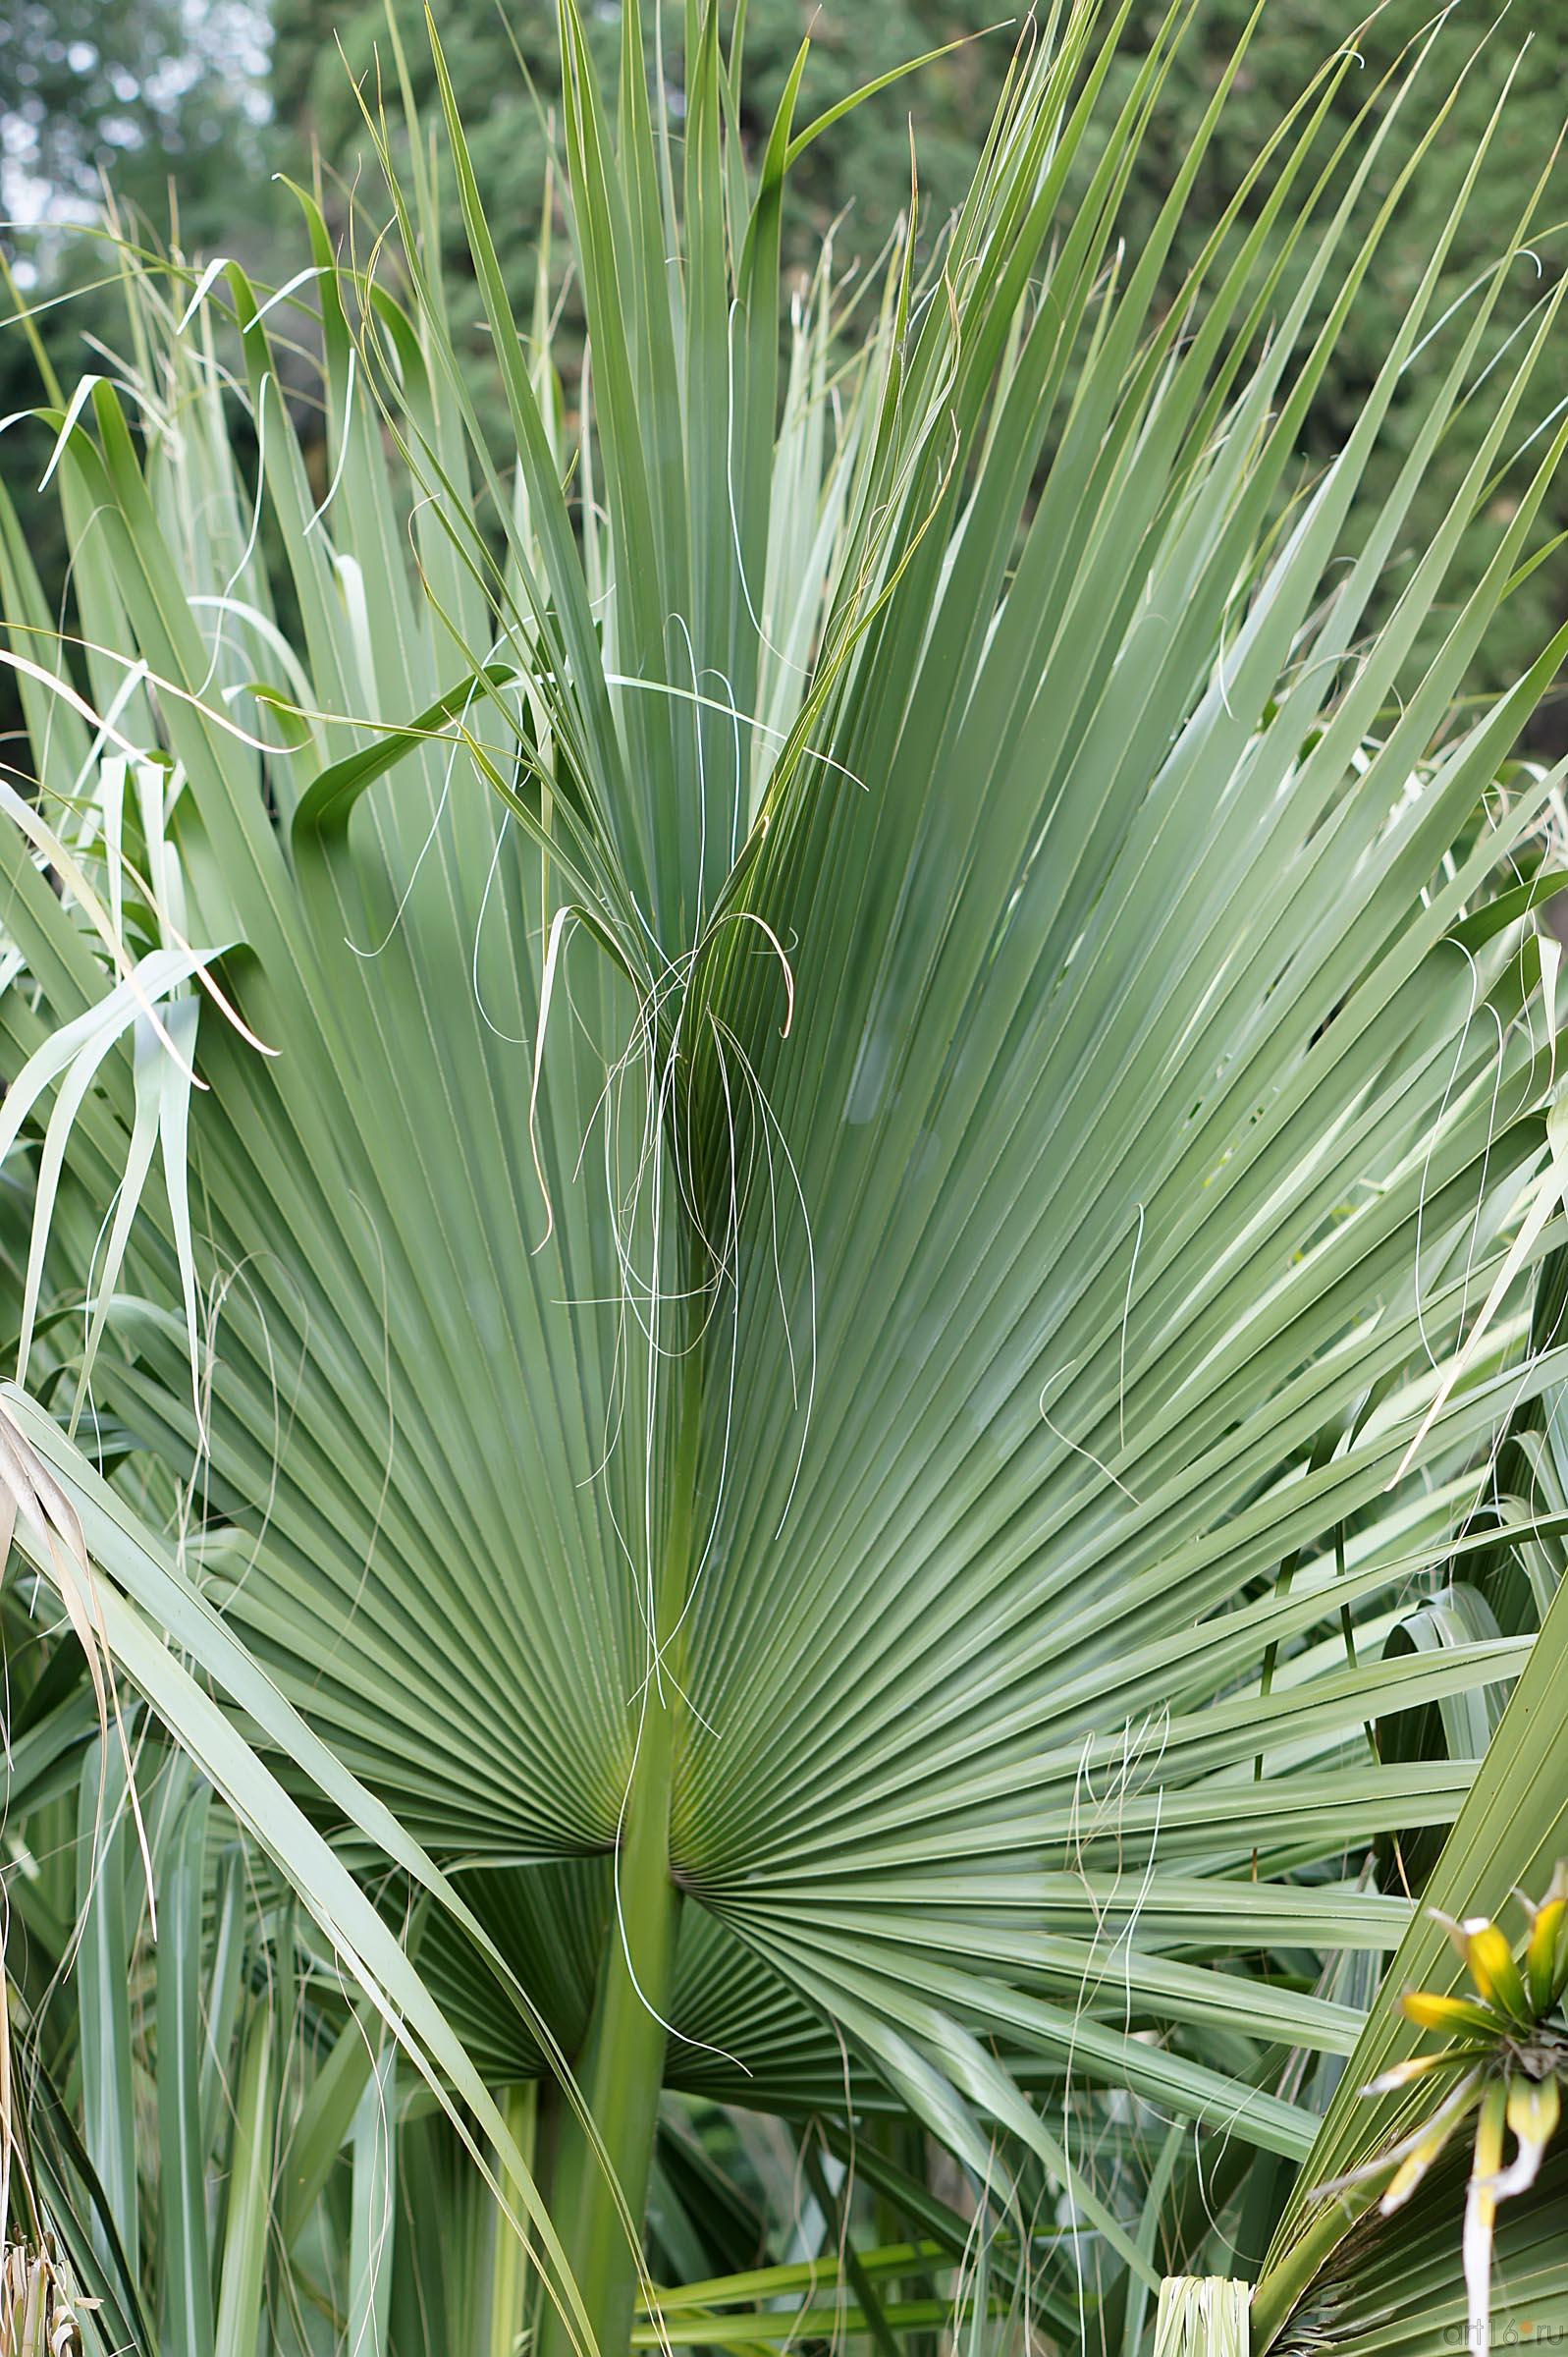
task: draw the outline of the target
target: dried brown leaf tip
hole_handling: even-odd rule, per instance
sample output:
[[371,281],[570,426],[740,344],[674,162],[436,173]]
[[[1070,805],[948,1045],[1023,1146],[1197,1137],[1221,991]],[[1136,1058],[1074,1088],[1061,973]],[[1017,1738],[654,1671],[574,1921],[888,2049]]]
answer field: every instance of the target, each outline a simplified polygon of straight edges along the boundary
[[0,2266],[0,2357],[81,2357],[81,2313],[96,2308],[97,2302],[68,2295],[48,2255],[14,2244],[7,2248]]

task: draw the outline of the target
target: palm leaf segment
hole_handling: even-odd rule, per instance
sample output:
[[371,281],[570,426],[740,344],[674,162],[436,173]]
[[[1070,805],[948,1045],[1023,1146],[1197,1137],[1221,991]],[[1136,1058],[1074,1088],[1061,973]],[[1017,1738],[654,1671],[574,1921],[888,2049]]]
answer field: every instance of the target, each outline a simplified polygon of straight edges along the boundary
[[[308,201],[314,268],[269,306],[231,266],[177,297],[136,278],[137,372],[91,382],[58,418],[57,483],[74,543],[74,629],[54,631],[9,516],[0,566],[41,796],[8,792],[7,1134],[33,1192],[20,1372],[78,1438],[139,1469],[139,1509],[336,1757],[440,1859],[481,1867],[473,1902],[573,2047],[620,1970],[679,2082],[796,2108],[895,2100],[991,2178],[999,2146],[1066,2190],[1088,2246],[1157,2275],[1131,2231],[1145,2132],[1167,2120],[1297,2158],[1316,2122],[1280,2048],[1348,2053],[1355,2010],[1249,1959],[1398,1942],[1404,1907],[1334,1879],[1348,1846],[1454,1815],[1468,1761],[1382,1762],[1364,1726],[1511,1678],[1529,1635],[1379,1656],[1409,1596],[1462,1555],[1496,1432],[1563,1373],[1519,1314],[1532,1266],[1556,1238],[1555,958],[1497,865],[1527,880],[1555,781],[1506,761],[1568,635],[1496,704],[1445,721],[1529,537],[1568,427],[1538,435],[1511,517],[1462,577],[1470,520],[1536,422],[1527,394],[1558,299],[1544,299],[1484,387],[1489,419],[1451,518],[1386,595],[1413,489],[1461,402],[1528,224],[1431,348],[1460,198],[1340,460],[1303,486],[1294,456],[1316,383],[1445,109],[1387,187],[1376,169],[1404,82],[1338,136],[1333,60],[1252,176],[1179,304],[1157,302],[1170,238],[1237,60],[1143,252],[1116,246],[1118,197],[1186,10],[1108,104],[1118,21],[1080,5],[1017,62],[968,201],[922,277],[904,247],[851,315],[828,276],[798,298],[780,356],[780,225],[800,72],[749,175],[715,11],[688,9],[678,146],[627,8],[619,99],[600,93],[568,0],[566,153],[591,363],[573,429],[538,338],[518,335],[445,78],[453,166],[517,445],[498,472],[422,262],[426,179],[393,191],[407,299],[338,257]],[[331,475],[309,480],[283,388],[291,302],[320,304]],[[1431,385],[1387,505],[1347,536],[1365,460],[1416,356]],[[482,1951],[447,1926],[424,1951],[460,2023],[494,2031]],[[537,2069],[539,2040],[516,2030],[490,2066]],[[1129,2089],[1147,2128],[1128,2138],[1101,2088]]]

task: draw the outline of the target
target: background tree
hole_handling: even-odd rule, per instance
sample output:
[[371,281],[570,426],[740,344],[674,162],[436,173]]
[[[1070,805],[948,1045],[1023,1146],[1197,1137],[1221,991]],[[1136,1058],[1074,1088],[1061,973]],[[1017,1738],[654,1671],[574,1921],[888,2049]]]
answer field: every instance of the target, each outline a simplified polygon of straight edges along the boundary
[[264,174],[260,127],[266,118],[267,22],[250,0],[7,0],[0,21],[0,202],[10,229],[43,215],[92,215],[106,174],[122,199],[166,209],[176,199],[189,243],[200,247],[254,218],[248,192]]

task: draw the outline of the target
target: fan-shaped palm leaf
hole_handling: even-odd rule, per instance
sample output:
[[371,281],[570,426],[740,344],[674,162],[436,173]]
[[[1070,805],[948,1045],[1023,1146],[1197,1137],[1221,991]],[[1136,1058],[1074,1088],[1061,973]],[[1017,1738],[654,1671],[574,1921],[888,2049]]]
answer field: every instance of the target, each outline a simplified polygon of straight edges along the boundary
[[[540,2346],[625,2343],[661,2083],[795,2111],[899,2105],[1016,2214],[994,2258],[1048,2182],[1085,2288],[1158,2280],[1156,2128],[1300,2161],[1318,2125],[1294,2054],[1349,2056],[1362,2014],[1300,1957],[1395,1946],[1409,1907],[1345,1878],[1357,1845],[1453,1818],[1474,1762],[1380,1759],[1367,1727],[1514,1678],[1530,1633],[1383,1646],[1463,1561],[1500,1429],[1564,1371],[1528,1329],[1533,1271],[1557,1237],[1555,963],[1527,885],[1557,781],[1509,759],[1568,634],[1497,703],[1449,720],[1568,438],[1530,395],[1560,294],[1544,294],[1483,387],[1475,360],[1532,218],[1444,328],[1439,291],[1479,154],[1346,451],[1319,481],[1298,479],[1300,420],[1445,106],[1389,186],[1379,172],[1392,112],[1425,102],[1415,70],[1331,142],[1335,59],[1261,163],[1178,304],[1159,303],[1168,242],[1238,59],[1142,253],[1116,246],[1117,197],[1189,9],[1178,4],[1113,115],[1104,85],[1125,9],[1063,8],[1021,53],[966,206],[920,270],[907,240],[840,347],[830,277],[799,301],[781,360],[779,237],[800,76],[749,170],[716,8],[687,6],[679,141],[631,6],[613,107],[565,0],[565,163],[592,363],[569,420],[541,342],[515,326],[444,73],[453,174],[516,437],[514,466],[486,449],[427,262],[428,177],[391,194],[403,259],[340,256],[310,199],[311,271],[270,304],[233,268],[133,285],[143,364],[103,374],[55,418],[76,614],[56,631],[8,516],[0,571],[38,791],[7,790],[7,1125],[35,1202],[12,1416],[25,1552],[47,1580],[79,1514],[109,1647],[264,1841],[439,2076],[476,2103],[555,2257]],[[563,2126],[546,2218],[483,2078],[528,2074],[566,2045],[587,2107]],[[1404,549],[1409,500],[1458,405],[1490,411],[1456,509],[1430,549]],[[292,304],[319,305],[330,467],[311,481],[278,357]],[[436,1895],[416,1973],[351,1879],[371,1843]],[[1387,505],[1354,521],[1364,464],[1411,368],[1431,389]],[[1469,570],[1474,523],[1523,444],[1526,481]]]

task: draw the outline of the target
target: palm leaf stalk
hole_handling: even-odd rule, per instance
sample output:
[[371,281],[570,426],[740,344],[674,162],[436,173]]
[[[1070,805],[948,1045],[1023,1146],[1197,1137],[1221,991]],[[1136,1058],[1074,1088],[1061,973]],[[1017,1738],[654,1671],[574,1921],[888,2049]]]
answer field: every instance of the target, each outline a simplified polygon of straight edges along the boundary
[[[1534,1314],[1539,1272],[1563,1242],[1556,946],[1541,926],[1562,781],[1514,751],[1568,647],[1566,629],[1505,694],[1454,712],[1478,646],[1525,569],[1568,426],[1537,394],[1565,282],[1539,293],[1490,366],[1545,177],[1456,310],[1444,299],[1473,190],[1506,149],[1506,103],[1467,166],[1352,437],[1314,481],[1296,453],[1335,340],[1441,143],[1452,99],[1428,40],[1354,110],[1347,46],[1281,124],[1173,304],[1167,255],[1247,47],[1232,57],[1144,248],[1117,243],[1118,202],[1195,8],[1184,0],[1118,80],[1128,9],[1072,0],[1023,42],[962,210],[847,289],[828,262],[782,318],[781,223],[791,164],[838,110],[802,120],[804,49],[755,155],[742,142],[738,33],[691,0],[663,56],[626,6],[618,90],[598,87],[576,0],[562,0],[563,174],[589,353],[569,411],[540,314],[516,323],[432,23],[446,150],[389,167],[386,230],[343,252],[301,191],[310,264],[269,298],[237,265],[125,260],[133,343],[51,408],[72,609],[52,617],[8,505],[0,502],[0,592],[29,755],[7,779],[0,1051],[17,1365],[0,1428],[24,1573],[7,1630],[67,1612],[141,1699],[72,1797],[90,1855],[106,1761],[164,1728],[213,1792],[148,1840],[189,1946],[158,1997],[160,2276],[202,2351],[226,2316],[308,2348],[307,2306],[386,2347],[616,2351],[688,2334],[830,2330],[791,2250],[655,2282],[644,2249],[734,2247],[669,2137],[672,2098],[772,2113],[855,2165],[910,2230],[875,2241],[812,2144],[818,2236],[842,2195],[833,2320],[886,2349],[950,2314],[977,2348],[1033,2319],[1067,2341],[1235,2336],[1235,2297],[1157,2292],[1162,2277],[1243,2275],[1312,2168],[1362,2043],[1375,1962],[1411,1937],[1412,1897],[1371,1866],[1464,1810],[1495,1701],[1530,1663],[1539,1610],[1502,1626],[1459,1591],[1504,1543],[1487,1504],[1503,1436],[1549,1466],[1564,1348]],[[231,2042],[237,2145],[222,2254],[208,2253],[201,2175],[219,2147],[166,2076],[199,2010],[216,1857],[232,1831],[305,1929],[256,1937]],[[111,2007],[92,2031],[87,2170],[54,2167],[59,2235],[92,2183],[80,2265],[133,2301],[140,2236],[118,2116],[137,2028]],[[460,205],[515,446],[488,445],[433,266],[438,206]],[[1458,413],[1486,411],[1455,506],[1428,547],[1408,547],[1410,503]],[[938,2139],[965,2176],[961,2207],[863,2144],[879,2116]],[[298,2070],[261,1984],[303,1952],[323,2027]],[[317,346],[329,466],[313,480],[290,403],[300,337]],[[313,2161],[278,2246],[270,2140],[301,2105]],[[1546,1600],[1564,1530],[1549,1488],[1509,1509]],[[1405,459],[1378,507],[1361,486],[1398,404]],[[100,1988],[129,1937],[88,1883]],[[59,1757],[78,1761],[100,1717],[80,1692]],[[1384,1746],[1426,1713],[1451,1740]]]

